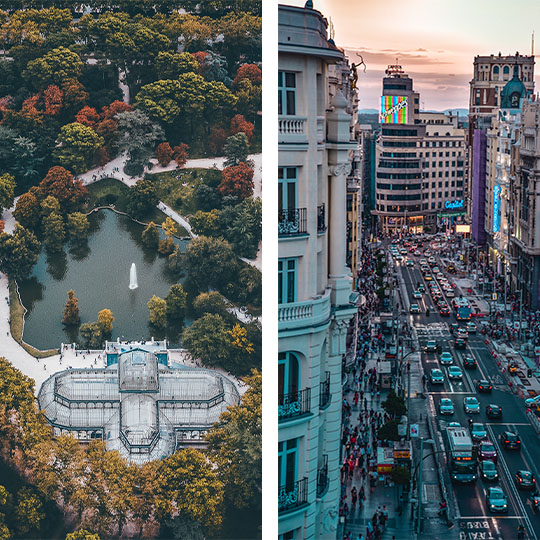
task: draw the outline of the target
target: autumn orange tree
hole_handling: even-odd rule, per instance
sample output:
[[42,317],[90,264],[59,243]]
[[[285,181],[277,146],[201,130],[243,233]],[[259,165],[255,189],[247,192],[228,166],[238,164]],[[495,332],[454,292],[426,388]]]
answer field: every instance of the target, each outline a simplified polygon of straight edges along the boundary
[[44,197],[51,195],[55,197],[60,203],[62,213],[69,213],[78,210],[87,197],[88,193],[86,189],[80,180],[74,180],[73,176],[69,170],[59,166],[55,166],[50,169],[45,177],[39,185],[40,194]]
[[262,72],[260,68],[255,64],[242,64],[238,69],[235,77],[233,82],[236,86],[240,80],[245,79],[250,80],[252,84],[258,85],[262,85]]
[[80,322],[79,310],[78,305],[78,300],[75,295],[74,291],[71,289],[67,292],[68,298],[64,309],[62,323],[66,325],[78,325]]
[[231,135],[241,132],[245,133],[249,141],[252,138],[255,125],[245,119],[243,115],[237,114],[231,120],[230,128],[231,130]]
[[186,164],[188,157],[189,149],[189,145],[184,143],[180,143],[173,148],[173,158],[177,164],[178,167],[181,168]]
[[173,150],[168,142],[163,142],[158,145],[156,151],[156,156],[158,163],[162,166],[167,166],[170,162],[173,156]]
[[222,180],[218,187],[218,189],[222,195],[231,195],[243,199],[247,198],[252,196],[254,187],[253,178],[254,171],[247,163],[242,162],[235,166],[227,167],[222,171]]

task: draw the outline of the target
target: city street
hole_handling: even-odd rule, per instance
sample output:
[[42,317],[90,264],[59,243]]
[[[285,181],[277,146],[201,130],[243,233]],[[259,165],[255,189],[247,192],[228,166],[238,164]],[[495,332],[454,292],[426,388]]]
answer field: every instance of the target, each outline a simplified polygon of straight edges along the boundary
[[[455,517],[462,538],[516,538],[518,524],[524,525],[530,538],[537,538],[540,534],[540,517],[528,500],[529,493],[517,489],[514,475],[520,470],[529,470],[540,480],[540,470],[537,465],[539,454],[537,433],[526,417],[524,401],[513,394],[484,341],[484,337],[480,332],[469,334],[465,350],[456,350],[449,324],[457,322],[454,310],[449,303],[451,310],[450,316],[442,317],[429,292],[429,284],[424,278],[417,262],[421,257],[408,257],[416,261],[414,266],[406,266],[405,260],[396,262],[396,269],[401,276],[406,293],[405,306],[406,313],[405,318],[409,322],[421,351],[422,365],[426,380],[428,414],[436,418],[439,448],[443,448],[448,422],[457,422],[468,430],[469,417],[485,425],[489,440],[493,442],[498,454],[498,482],[488,482],[481,479],[469,484],[451,484],[447,469],[444,474],[448,486],[452,485],[453,500],[449,501],[450,515]],[[508,498],[508,512],[504,514],[493,514],[487,509],[486,498],[487,488],[499,484]],[[450,381],[447,367],[440,362],[441,354],[423,352],[428,340],[435,340],[441,348],[441,353],[450,352],[454,360],[452,365],[461,367],[463,379]],[[511,431],[518,434],[521,440],[521,450],[507,450],[500,448],[499,435],[505,431]],[[474,395],[480,402],[480,414],[465,414],[463,399]],[[498,404],[503,410],[502,420],[487,419],[485,409],[488,404]],[[451,398],[455,412],[444,416],[439,413],[439,402],[443,398]],[[432,368],[440,368],[444,375],[444,385],[432,384],[428,379]],[[492,393],[477,393],[476,380],[487,380],[493,387]],[[463,363],[464,355],[473,357],[478,364],[474,369],[465,369]],[[421,299],[413,299],[413,293],[421,282],[427,288]],[[421,310],[419,314],[409,314],[409,305],[416,302]],[[442,269],[445,265],[437,257],[437,264]],[[439,462],[445,464],[444,452]],[[452,277],[445,274],[449,281],[453,281]],[[426,315],[427,308],[431,314]]]

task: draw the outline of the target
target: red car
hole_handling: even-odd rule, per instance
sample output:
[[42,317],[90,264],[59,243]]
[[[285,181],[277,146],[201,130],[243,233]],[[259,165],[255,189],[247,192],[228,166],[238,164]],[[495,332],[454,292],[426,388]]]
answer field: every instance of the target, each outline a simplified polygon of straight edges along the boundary
[[491,460],[496,464],[498,457],[497,452],[493,444],[489,441],[481,441],[478,447],[478,456],[481,461],[487,460]]
[[449,306],[442,306],[440,309],[440,315],[443,316],[449,316],[450,314],[450,309],[447,307]]

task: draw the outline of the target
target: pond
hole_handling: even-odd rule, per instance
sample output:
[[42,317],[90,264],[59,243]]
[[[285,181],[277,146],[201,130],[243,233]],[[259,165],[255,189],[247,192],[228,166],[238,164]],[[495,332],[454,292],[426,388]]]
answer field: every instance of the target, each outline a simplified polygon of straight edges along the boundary
[[[167,257],[160,257],[155,251],[144,248],[141,242],[141,235],[144,227],[126,216],[117,214],[111,210],[100,210],[89,215],[91,227],[87,243],[78,248],[66,247],[63,252],[52,255],[42,252],[30,278],[19,283],[19,290],[22,302],[27,309],[23,337],[24,341],[40,349],[59,348],[61,343],[70,343],[78,340],[78,328],[66,327],[61,323],[68,290],[73,289],[79,301],[81,323],[96,321],[99,310],[109,308],[115,317],[111,339],[119,337],[131,340],[154,337],[158,339],[168,338],[171,346],[178,346],[182,327],[179,323],[160,332],[149,324],[147,302],[154,295],[163,298],[167,295],[171,284],[184,282],[167,270]],[[136,265],[138,288],[129,290],[131,263]],[[175,243],[184,252],[189,241],[175,239]],[[192,322],[186,319],[183,324],[188,326]]]

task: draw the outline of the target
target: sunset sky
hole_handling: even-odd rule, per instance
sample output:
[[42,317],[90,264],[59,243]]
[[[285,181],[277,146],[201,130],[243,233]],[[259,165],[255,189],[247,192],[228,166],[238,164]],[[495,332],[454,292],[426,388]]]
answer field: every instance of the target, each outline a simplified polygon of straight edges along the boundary
[[[496,54],[531,54],[531,35],[537,25],[535,50],[540,50],[540,0],[534,0],[410,0],[406,2],[394,0],[313,0],[315,8],[334,24],[336,45],[345,49],[351,63],[361,62],[355,53],[361,54],[367,67],[366,72],[360,66],[358,84],[360,101],[359,109],[377,108],[381,91],[384,72],[388,64],[394,64],[397,58],[403,68],[414,80],[414,89],[420,92],[421,109],[440,110],[451,108],[468,108],[469,84],[472,74],[474,56]],[[540,90],[540,67],[536,66],[535,88]],[[289,5],[304,6],[306,0],[282,2]]]

